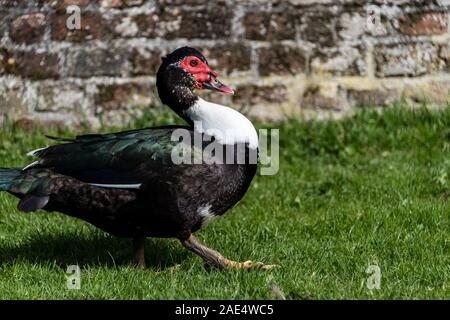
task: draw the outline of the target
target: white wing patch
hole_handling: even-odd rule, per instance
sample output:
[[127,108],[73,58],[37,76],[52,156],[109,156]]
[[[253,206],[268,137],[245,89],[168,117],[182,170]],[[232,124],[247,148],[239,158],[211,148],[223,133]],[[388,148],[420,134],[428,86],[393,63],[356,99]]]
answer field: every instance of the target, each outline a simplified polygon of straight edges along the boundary
[[26,170],[40,163],[38,162],[40,161],[34,161],[34,162],[26,166],[22,169],[22,171]]
[[203,227],[210,223],[210,222],[216,218],[218,216],[211,212],[211,207],[213,207],[209,204],[207,204],[207,205],[199,207],[197,210],[197,213],[202,217],[202,221],[201,226]]
[[138,189],[140,188],[142,184],[102,184],[88,183],[91,185],[99,187],[107,188],[111,188],[128,189]]
[[28,156],[34,156],[39,152],[44,150],[48,148],[49,147],[41,147],[43,148],[39,148],[31,151],[26,154]]
[[[44,150],[48,148],[49,147],[43,147],[31,151],[26,154],[28,156],[34,156],[39,152]],[[23,171],[33,167],[38,164],[39,164],[39,161],[35,161],[30,164],[26,166],[22,169]]]

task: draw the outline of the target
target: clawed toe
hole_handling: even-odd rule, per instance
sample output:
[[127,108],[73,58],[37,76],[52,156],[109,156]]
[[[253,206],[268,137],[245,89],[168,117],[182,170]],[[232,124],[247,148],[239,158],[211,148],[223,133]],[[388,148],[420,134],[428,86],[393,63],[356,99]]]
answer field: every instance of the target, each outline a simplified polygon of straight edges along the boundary
[[243,269],[255,269],[270,270],[276,267],[278,267],[278,265],[276,265],[264,264],[263,262],[259,262],[253,263],[253,262],[249,260],[250,261],[245,261],[243,264]]
[[248,270],[253,269],[270,270],[276,267],[279,265],[275,265],[265,264],[262,262],[253,262],[249,260],[242,263],[237,262],[229,260],[226,262],[226,266],[233,269],[241,269]]

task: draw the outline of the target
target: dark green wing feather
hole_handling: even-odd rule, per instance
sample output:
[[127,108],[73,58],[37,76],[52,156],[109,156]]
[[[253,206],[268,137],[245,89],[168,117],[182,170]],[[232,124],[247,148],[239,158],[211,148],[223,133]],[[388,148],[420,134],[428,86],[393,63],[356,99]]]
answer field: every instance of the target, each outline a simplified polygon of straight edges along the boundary
[[102,135],[91,135],[79,136],[68,143],[52,146],[36,152],[35,155],[39,158],[37,163],[34,167],[48,168],[55,172],[73,177],[82,181],[97,184],[137,184],[145,182],[156,174],[173,166],[171,159],[172,150],[180,141],[172,141],[172,132],[177,129],[186,129],[190,131],[189,127],[173,126],[143,129]]

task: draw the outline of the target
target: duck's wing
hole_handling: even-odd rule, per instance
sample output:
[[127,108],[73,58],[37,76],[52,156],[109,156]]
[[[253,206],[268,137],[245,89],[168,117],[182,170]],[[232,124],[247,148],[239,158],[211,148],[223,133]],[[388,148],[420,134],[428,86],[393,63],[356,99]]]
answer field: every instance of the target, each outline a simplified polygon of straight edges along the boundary
[[165,170],[170,170],[174,165],[171,157],[173,148],[181,142],[173,137],[174,131],[180,129],[186,130],[191,135],[190,127],[174,126],[161,127],[135,130],[102,135],[84,135],[71,140],[64,139],[65,143],[35,150],[29,154],[38,157],[37,161],[25,169],[38,168],[50,168],[53,172],[72,177],[84,182],[104,187],[131,188],[137,188],[143,183]]

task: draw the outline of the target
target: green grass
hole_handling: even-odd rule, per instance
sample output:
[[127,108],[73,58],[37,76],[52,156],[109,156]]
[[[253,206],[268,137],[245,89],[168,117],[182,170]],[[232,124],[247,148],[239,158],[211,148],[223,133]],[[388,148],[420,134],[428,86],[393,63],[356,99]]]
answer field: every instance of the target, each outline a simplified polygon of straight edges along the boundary
[[[234,260],[257,260],[282,265],[275,271],[234,271],[207,268],[199,257],[187,251],[174,239],[148,239],[146,246],[147,270],[136,269],[129,265],[131,254],[130,240],[112,237],[79,220],[56,213],[23,214],[16,210],[17,200],[5,193],[0,193],[0,299],[90,298],[108,299],[271,299],[269,284],[274,283],[283,291],[287,299],[371,299],[450,298],[450,109],[429,112],[426,108],[413,111],[405,107],[391,106],[381,114],[369,109],[362,110],[354,117],[340,121],[290,122],[281,126],[280,172],[274,176],[257,176],[245,197],[238,206],[197,234],[203,242]],[[20,166],[31,161],[23,155],[28,151],[47,144],[44,133],[58,134],[42,130],[26,132],[8,126],[0,130],[0,166]],[[77,263],[82,267],[82,283],[80,291],[66,289],[66,267]],[[381,289],[370,291],[366,286],[366,269],[369,264],[377,264],[381,269]],[[153,124],[142,120],[140,125]],[[162,118],[159,122],[173,122]]]

